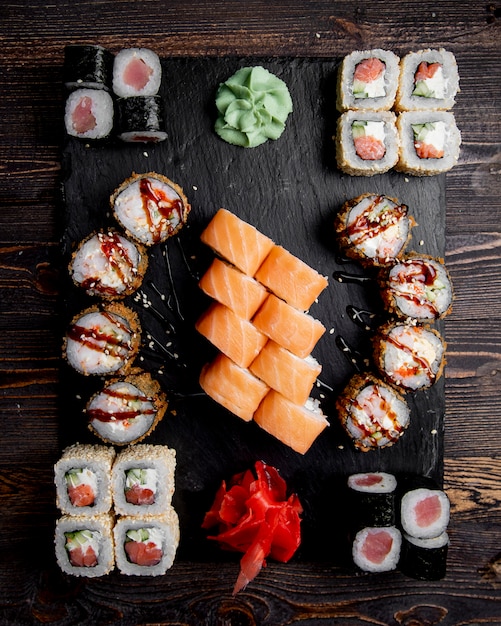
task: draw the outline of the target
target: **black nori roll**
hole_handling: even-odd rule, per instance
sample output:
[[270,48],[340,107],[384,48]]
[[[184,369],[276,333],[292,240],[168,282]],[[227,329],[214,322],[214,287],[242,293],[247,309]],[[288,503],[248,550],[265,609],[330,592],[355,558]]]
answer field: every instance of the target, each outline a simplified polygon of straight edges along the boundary
[[439,580],[445,577],[446,573],[446,569],[449,540],[448,534],[445,532],[438,537],[430,539],[417,539],[408,535],[404,534],[402,543],[401,556],[399,567],[404,574],[415,579],[428,581]]
[[119,138],[126,142],[159,142],[165,140],[167,136],[164,126],[163,105],[161,96],[156,95],[154,96],[136,96],[118,99],[117,104],[117,133]]
[[383,527],[395,525],[395,498],[397,482],[393,475],[380,472],[357,474],[349,476],[348,483],[352,524],[356,532],[365,527]]
[[63,81],[67,89],[83,88],[104,89],[110,92],[111,88],[114,56],[111,52],[99,45],[67,45],[64,52]]

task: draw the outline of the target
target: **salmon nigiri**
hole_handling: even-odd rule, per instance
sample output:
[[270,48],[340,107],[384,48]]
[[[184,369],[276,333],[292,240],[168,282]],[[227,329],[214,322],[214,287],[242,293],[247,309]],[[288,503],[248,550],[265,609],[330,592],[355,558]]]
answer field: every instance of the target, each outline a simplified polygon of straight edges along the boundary
[[273,246],[273,241],[254,227],[226,209],[220,209],[214,216],[200,236],[202,241],[211,248],[220,256],[234,265],[246,274],[253,276]]
[[227,307],[219,303],[213,303],[202,315],[196,323],[196,329],[217,348],[236,363],[244,368],[248,367],[263,347],[267,340],[266,336],[249,321],[237,315]]
[[304,358],[309,355],[320,338],[326,330],[322,323],[308,314],[293,307],[273,294],[270,294],[253,318],[254,326],[268,337],[297,356]]
[[314,269],[282,247],[275,245],[270,252],[256,273],[255,278],[263,284],[272,292],[293,306],[304,311],[308,310],[318,296],[327,286],[327,279]]
[[202,369],[199,381],[202,388],[211,398],[245,421],[250,421],[261,401],[269,389],[265,383],[257,378],[248,370],[240,367],[223,354],[218,354],[213,361]]
[[322,431],[328,426],[328,422],[320,409],[313,400],[309,400],[305,405],[299,405],[292,402],[276,391],[270,390],[261,403],[254,415],[254,421],[267,432],[301,454],[305,454]]
[[320,364],[311,356],[304,359],[298,357],[270,339],[248,369],[275,390],[281,393],[294,403],[303,404],[307,401],[314,383],[322,368]]
[[204,292],[215,300],[225,305],[238,315],[249,320],[254,314],[267,296],[266,288],[252,277],[247,275],[228,263],[216,258],[199,281],[199,286]]

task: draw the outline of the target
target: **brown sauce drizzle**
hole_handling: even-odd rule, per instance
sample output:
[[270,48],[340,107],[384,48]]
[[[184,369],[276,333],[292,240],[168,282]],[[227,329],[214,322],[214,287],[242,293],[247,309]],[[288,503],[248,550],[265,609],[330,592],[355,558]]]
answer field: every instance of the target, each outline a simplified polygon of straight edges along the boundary
[[[154,188],[152,182],[147,178],[141,178],[139,182],[139,188],[142,201],[142,206],[147,219],[149,231],[152,235],[154,243],[158,243],[161,239],[162,231],[165,223],[167,225],[167,232],[170,233],[174,232],[177,223],[182,221],[183,211],[183,204],[180,198],[170,199],[160,188]],[[158,224],[154,224],[150,208],[150,203],[153,203],[155,207],[163,218]],[[174,229],[169,225],[174,222]]]
[[[105,234],[101,232],[98,236],[102,253],[106,258],[109,264],[116,272],[121,282],[126,285],[129,281],[125,267],[134,272],[134,264],[121,241],[120,236],[116,233],[109,232]],[[89,277],[80,284],[86,291],[91,290],[104,294],[112,295],[117,293],[117,290],[111,287],[107,287],[101,283],[100,279],[96,277]]]
[[368,205],[363,213],[359,215],[353,223],[347,226],[347,236],[357,245],[382,233],[395,224],[401,219],[407,215],[407,205],[401,205],[389,206],[387,210],[373,218],[369,218],[369,213],[379,204],[385,201],[385,196],[379,195],[374,197],[373,201]]
[[411,370],[415,376],[420,370],[427,375],[430,383],[435,380],[435,375],[432,370],[432,364],[429,363],[410,347],[404,344],[391,335],[386,335],[385,340],[412,357],[417,364]]
[[376,427],[376,431],[374,432],[358,421],[354,420],[355,425],[363,434],[366,437],[375,442],[374,436],[375,432],[381,433],[390,441],[395,441],[398,439],[403,428],[398,419],[397,413],[391,409],[390,403],[383,397],[377,384],[371,383],[375,393],[380,400],[380,408],[392,422],[394,435],[391,431],[382,428],[380,424],[374,419],[372,414],[368,412],[360,403],[357,399],[358,395],[350,400],[351,407],[362,411],[366,415],[371,423]]
[[[141,415],[152,415],[156,413],[156,409],[152,407],[153,408],[135,409],[124,411],[111,412],[100,409],[89,409],[87,412],[90,420],[97,420],[103,422],[124,421],[135,418]],[[121,399],[126,403],[136,401],[147,402],[151,402],[150,398],[140,393],[136,394],[124,391],[120,391],[109,388],[104,388],[101,394],[111,397]]]
[[404,272],[400,271],[394,276],[390,276],[390,289],[395,295],[429,311],[432,317],[438,317],[440,313],[439,309],[429,300],[424,301],[424,294],[420,296],[400,290],[398,286],[402,286],[414,283],[420,283],[424,286],[432,286],[437,276],[437,270],[423,258],[400,263],[407,268]]
[[[96,351],[102,352],[103,348],[100,342],[105,342],[107,353],[114,357],[119,357],[123,356],[123,352],[130,348],[130,339],[122,339],[106,333],[95,327],[89,328],[74,323],[68,330],[68,338],[89,348]],[[102,310],[101,314],[107,318],[110,322],[128,335],[130,335],[130,329],[117,318]]]

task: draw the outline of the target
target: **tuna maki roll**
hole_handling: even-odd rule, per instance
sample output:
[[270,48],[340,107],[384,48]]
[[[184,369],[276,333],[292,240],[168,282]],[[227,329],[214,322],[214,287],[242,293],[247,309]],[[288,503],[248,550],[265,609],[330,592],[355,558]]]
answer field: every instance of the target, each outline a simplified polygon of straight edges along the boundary
[[114,548],[112,531],[113,519],[111,513],[93,516],[77,515],[64,515],[56,521],[55,538],[55,550],[57,562],[60,568],[64,573],[81,577],[98,577],[109,573],[114,568]]
[[437,537],[446,531],[449,522],[450,508],[449,500],[445,492],[437,488],[417,487],[419,488],[409,490],[402,496],[400,506],[400,522],[404,532],[413,537],[421,539],[428,539]]
[[179,522],[177,514],[172,507],[168,507],[163,515],[125,516],[118,519],[114,529],[114,534],[116,554],[116,564],[121,573],[126,575],[147,576],[156,576],[164,574],[173,565],[179,541]]
[[338,75],[337,100],[337,109],[341,112],[349,110],[370,110],[377,111],[390,110],[394,104],[399,78],[399,57],[390,51],[379,49],[355,51],[344,57]]
[[174,476],[175,478],[176,454],[174,450],[166,446],[158,445],[137,444],[128,447],[118,454],[112,470],[112,483],[113,497],[116,513],[122,515],[160,514],[169,508],[175,488]]
[[445,343],[437,330],[405,322],[386,324],[378,329],[373,339],[374,353],[374,358],[377,368],[387,381],[399,387],[405,391],[413,391],[429,387],[441,376],[445,362]]
[[446,573],[449,538],[448,534],[445,532],[437,537],[426,539],[421,539],[408,535],[404,533],[402,543],[400,567],[401,571],[406,575],[414,579],[428,581],[439,580],[445,577]]
[[396,126],[396,117],[394,113],[387,111],[347,111],[338,118],[336,138],[336,158],[339,169],[346,174],[352,175],[371,176],[384,173],[388,171],[397,164],[399,153],[399,139]]
[[56,506],[65,514],[95,515],[105,513],[111,509],[112,503],[110,476],[115,453],[113,449],[105,446],[85,444],[75,444],[66,448],[54,468],[56,491]]
[[345,203],[336,217],[334,225],[341,253],[352,259],[356,260],[367,266],[384,266],[401,257],[410,238],[411,229],[415,223],[412,217],[408,215],[408,207],[394,198],[372,193],[365,193]]
[[141,331],[138,316],[134,311],[120,303],[111,303],[101,306],[93,306],[76,315],[71,322],[65,336],[63,348],[63,353],[69,365],[83,375],[97,375],[122,374],[129,371],[140,347]]
[[113,91],[118,97],[149,96],[156,95],[160,87],[162,74],[162,70],[160,60],[157,54],[150,49],[142,48],[131,48],[122,50],[115,56],[113,70]]
[[114,58],[112,53],[100,45],[67,45],[64,51],[63,82],[68,89],[82,88],[111,90],[113,64]]
[[452,282],[446,267],[441,259],[425,255],[410,254],[381,272],[379,279],[380,289],[383,302],[390,313],[402,319],[409,318],[423,322],[431,322],[443,318],[449,314],[452,308],[453,294]]
[[397,482],[396,478],[391,474],[383,472],[373,472],[371,473],[359,473],[349,476],[347,481],[350,498],[350,509],[352,513],[352,526],[357,529],[372,527],[393,526],[396,520],[395,505]]
[[70,93],[66,100],[64,120],[66,131],[69,135],[80,139],[91,140],[99,140],[108,138],[113,129],[114,117],[114,103],[109,93],[103,90],[81,88]]
[[336,404],[339,419],[346,432],[352,440],[356,448],[364,452],[393,445],[402,436],[410,421],[410,410],[403,397],[395,389],[368,373],[355,374],[337,399]]
[[150,434],[164,415],[168,405],[166,397],[157,381],[153,379],[149,373],[134,369],[128,376],[110,380],[101,391],[94,394],[87,404],[86,411],[89,421],[89,429],[101,439],[107,443],[119,446],[136,443]]
[[116,219],[133,239],[147,246],[163,242],[178,232],[186,222],[191,208],[181,188],[164,176],[156,173],[147,173],[143,174],[134,174],[120,185],[112,195],[110,201],[112,210]]
[[457,65],[454,55],[445,49],[441,48],[436,50],[428,49],[410,53],[402,58],[400,66],[400,76],[396,99],[396,110],[401,111],[407,111],[428,109],[445,110],[452,108],[455,103],[455,97],[459,89],[459,78]]
[[360,530],[353,541],[352,550],[353,561],[362,571],[371,572],[384,572],[396,569],[399,561],[401,548],[402,539],[400,531],[394,526],[386,527],[370,527]]
[[75,284],[83,289],[89,296],[98,296],[107,300],[119,299],[131,294],[138,289],[141,284],[148,265],[148,259],[145,248],[141,245],[131,241],[113,229],[109,229],[91,235],[81,242],[72,256],[69,266],[69,272]]
[[117,102],[117,116],[116,129],[117,135],[122,141],[130,143],[134,142],[139,143],[157,143],[167,139],[167,134],[165,130],[163,111],[163,102],[162,97],[158,96],[138,96],[127,98],[120,98]]

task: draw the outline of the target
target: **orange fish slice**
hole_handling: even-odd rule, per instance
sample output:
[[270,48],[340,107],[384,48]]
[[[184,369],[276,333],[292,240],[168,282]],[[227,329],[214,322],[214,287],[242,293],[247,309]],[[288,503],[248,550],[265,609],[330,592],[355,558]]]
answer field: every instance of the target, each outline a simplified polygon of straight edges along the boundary
[[247,368],[267,342],[266,336],[255,327],[250,321],[240,317],[227,307],[219,303],[213,303],[202,315],[196,323],[196,329],[217,348],[241,367]]
[[308,356],[326,330],[322,323],[306,313],[293,307],[271,293],[257,312],[253,319],[254,326],[271,339],[297,356],[304,358]]
[[304,311],[308,310],[322,291],[327,287],[328,283],[327,279],[300,259],[296,257],[281,246],[275,245],[270,252],[256,273],[255,278],[264,285],[272,292],[293,306]]
[[240,367],[223,354],[219,354],[213,361],[202,368],[199,381],[202,388],[211,398],[245,421],[250,421],[261,401],[269,389],[265,383],[257,378],[248,370]]
[[254,314],[267,296],[267,289],[250,276],[246,275],[235,267],[221,260],[216,258],[200,280],[199,285],[204,292],[215,300],[225,305],[242,318],[250,319]]
[[270,390],[264,398],[254,415],[255,422],[267,432],[301,454],[305,454],[319,435],[329,424],[320,409],[316,409],[312,401],[312,407],[295,404],[276,391]]
[[259,231],[253,226],[244,221],[226,209],[219,209],[200,236],[202,241],[220,256],[248,275],[253,276],[273,246],[273,241]]
[[293,402],[297,404],[303,404],[307,401],[314,383],[323,368],[313,357],[300,358],[276,343],[270,340],[251,364],[250,371],[272,388],[279,392]]

